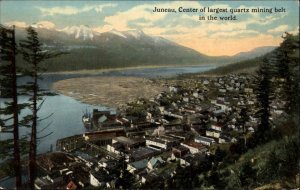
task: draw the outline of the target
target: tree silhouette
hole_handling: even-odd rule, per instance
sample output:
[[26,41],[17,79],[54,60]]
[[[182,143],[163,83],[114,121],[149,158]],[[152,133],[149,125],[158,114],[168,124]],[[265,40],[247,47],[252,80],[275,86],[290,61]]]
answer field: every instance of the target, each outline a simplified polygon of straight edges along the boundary
[[272,98],[272,94],[271,79],[271,75],[269,67],[269,60],[265,59],[264,58],[264,62],[260,67],[257,73],[258,74],[257,79],[257,86],[255,90],[256,92],[256,96],[258,103],[258,108],[257,115],[259,116],[260,120],[257,131],[255,133],[255,139],[258,144],[261,144],[267,142],[270,138],[271,134],[270,113],[270,106]]
[[248,116],[249,109],[247,107],[243,107],[240,112],[240,116],[237,121],[238,125],[241,125],[239,126],[243,127],[244,143],[244,147],[246,151],[247,148],[247,136],[246,138],[247,132],[245,124],[246,126],[246,124],[249,120],[249,114]]
[[19,120],[18,115],[22,106],[18,104],[17,80],[16,57],[17,49],[16,51],[15,34],[15,28],[10,29],[3,27],[5,26],[0,25],[0,50],[1,56],[0,69],[1,77],[0,75],[1,96],[6,98],[4,107],[0,107],[0,114],[6,118],[1,119],[1,127],[5,128],[4,132],[13,133],[13,141],[9,140],[5,142],[1,142],[8,146],[1,145],[1,153],[8,155],[6,151],[10,148],[9,144],[13,143],[14,170],[16,178],[16,188],[20,189],[22,185],[21,164],[20,155],[19,140]]
[[57,56],[61,54],[61,53],[48,52],[47,50],[43,50],[42,45],[39,40],[38,33],[31,27],[27,27],[27,37],[25,40],[21,40],[20,45],[23,58],[27,64],[25,68],[24,67],[22,71],[25,75],[30,77],[31,81],[24,85],[23,84],[24,93],[30,96],[30,107],[33,114],[24,119],[24,123],[29,123],[31,126],[31,133],[29,153],[29,184],[30,188],[34,188],[34,182],[36,175],[36,165],[37,143],[37,130],[38,122],[42,120],[38,117],[38,113],[43,103],[43,96],[51,94],[47,92],[39,87],[38,81],[42,79],[41,75],[45,70],[41,65],[42,62],[49,59]]
[[287,113],[299,116],[299,59],[299,33],[297,37],[286,32],[284,37],[282,35],[283,41],[277,51],[277,55],[278,59],[276,66],[277,71],[276,73],[277,77],[283,79],[283,94],[282,98],[287,102],[285,106],[285,110]]

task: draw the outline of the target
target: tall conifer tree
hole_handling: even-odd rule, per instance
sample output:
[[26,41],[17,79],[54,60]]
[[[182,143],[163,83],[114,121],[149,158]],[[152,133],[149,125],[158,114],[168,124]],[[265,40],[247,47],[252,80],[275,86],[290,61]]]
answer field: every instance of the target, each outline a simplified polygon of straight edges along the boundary
[[270,66],[269,61],[268,59],[264,59],[264,61],[260,67],[257,73],[258,74],[257,79],[257,86],[255,90],[256,92],[256,96],[258,103],[258,110],[257,115],[259,116],[260,122],[258,126],[258,128],[255,134],[256,140],[259,144],[264,143],[269,140],[271,134],[270,113],[270,106],[273,96],[272,86],[271,81],[272,76],[270,70]]
[[[13,133],[13,149],[14,169],[16,180],[16,188],[19,189],[22,187],[21,161],[20,157],[20,153],[19,140],[20,142],[19,133],[19,116],[20,110],[22,106],[18,104],[17,78],[17,74],[16,59],[17,50],[15,36],[15,28],[9,29],[1,25],[0,26],[0,61],[0,69],[1,77],[0,75],[1,96],[5,98],[5,106],[0,108],[0,115],[5,118],[1,118],[1,128],[5,128],[4,132]],[[5,144],[10,143],[10,140],[7,140]],[[6,148],[10,149],[9,144]],[[7,151],[7,149],[0,151]]]
[[51,53],[46,50],[43,50],[42,45],[39,40],[38,33],[31,27],[27,27],[27,38],[19,43],[21,47],[21,52],[26,63],[27,63],[25,68],[23,68],[23,73],[31,78],[31,81],[22,86],[27,90],[25,91],[30,97],[30,106],[32,113],[31,117],[27,117],[25,123],[31,123],[31,132],[29,154],[29,184],[30,188],[34,188],[34,181],[36,177],[36,166],[37,144],[37,132],[38,123],[41,119],[40,120],[38,116],[38,112],[42,105],[43,101],[43,96],[50,94],[39,87],[38,80],[42,80],[41,74],[45,71],[41,65],[42,62],[48,59],[59,55],[59,53]]

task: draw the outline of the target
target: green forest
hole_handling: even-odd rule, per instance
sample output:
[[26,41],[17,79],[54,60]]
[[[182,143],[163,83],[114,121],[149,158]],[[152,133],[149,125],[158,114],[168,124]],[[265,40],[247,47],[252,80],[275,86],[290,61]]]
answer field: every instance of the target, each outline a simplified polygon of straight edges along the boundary
[[[250,74],[256,76],[256,96],[260,103],[258,114],[260,121],[258,128],[254,135],[248,138],[246,143],[241,139],[236,143],[229,146],[216,146],[214,155],[208,157],[197,165],[193,165],[188,168],[177,167],[177,172],[174,179],[168,182],[167,186],[171,189],[242,189],[288,189],[299,188],[300,174],[299,162],[300,154],[299,111],[299,35],[294,35],[286,33],[283,41],[277,49],[266,55],[252,60],[243,61],[206,72],[205,75],[224,75],[239,72],[243,73],[251,68]],[[269,109],[276,93],[280,99],[287,102],[285,107],[286,115],[276,120],[270,120],[270,114]],[[247,117],[243,117],[242,123],[246,121]]]

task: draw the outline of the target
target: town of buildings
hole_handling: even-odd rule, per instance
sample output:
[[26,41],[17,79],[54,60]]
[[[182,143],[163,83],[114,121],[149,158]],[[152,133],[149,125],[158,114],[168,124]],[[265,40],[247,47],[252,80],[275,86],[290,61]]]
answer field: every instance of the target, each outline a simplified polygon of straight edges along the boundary
[[[122,112],[115,114],[94,110],[90,121],[89,129],[83,134],[57,140],[56,152],[52,152],[38,156],[39,177],[35,180],[35,188],[40,189],[58,188],[77,189],[88,187],[113,188],[120,188],[120,178],[127,172],[133,175],[138,187],[149,182],[156,185],[175,176],[177,165],[184,167],[204,161],[208,155],[213,154],[216,146],[220,145],[246,141],[249,136],[255,131],[259,120],[255,117],[256,107],[255,85],[252,76],[248,75],[231,74],[221,77],[215,77],[187,79],[167,83],[168,91],[164,92],[149,100],[142,99],[130,104]],[[272,106],[272,118],[276,117],[283,113],[284,102],[276,101]],[[241,124],[241,111],[244,107],[247,111],[248,121]]]

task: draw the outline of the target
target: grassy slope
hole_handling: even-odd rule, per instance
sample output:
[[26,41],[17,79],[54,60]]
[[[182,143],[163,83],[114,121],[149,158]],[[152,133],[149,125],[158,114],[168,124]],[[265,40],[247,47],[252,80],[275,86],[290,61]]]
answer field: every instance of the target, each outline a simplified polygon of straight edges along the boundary
[[[267,166],[267,162],[272,151],[275,151],[276,157],[285,158],[285,155],[291,156],[293,153],[289,151],[287,147],[291,147],[291,145],[297,145],[294,148],[299,150],[299,139],[297,134],[292,136],[287,136],[284,138],[280,140],[274,140],[270,142],[265,144],[249,150],[244,154],[240,157],[240,158],[236,163],[231,165],[226,168],[227,169],[234,171],[237,173],[241,171],[241,168],[245,163],[250,162],[252,163],[252,168],[256,169],[258,175],[268,169]],[[272,181],[271,182],[266,184],[262,183],[263,184],[256,188],[259,189],[263,189],[267,188],[272,189],[278,189],[278,188],[275,187],[280,187],[279,189],[283,188],[295,188],[295,179],[291,178],[288,179],[283,179]],[[296,154],[298,153],[293,152]]]

